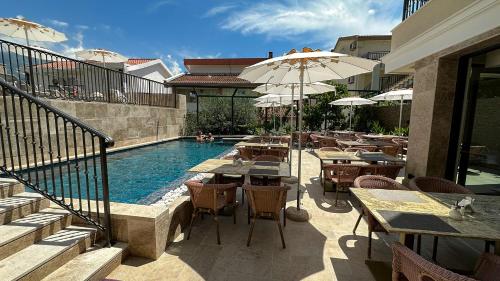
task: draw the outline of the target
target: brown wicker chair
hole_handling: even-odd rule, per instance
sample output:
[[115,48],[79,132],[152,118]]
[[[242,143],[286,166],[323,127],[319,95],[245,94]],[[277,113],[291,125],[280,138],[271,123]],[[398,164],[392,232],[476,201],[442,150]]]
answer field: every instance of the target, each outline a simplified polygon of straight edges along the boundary
[[[305,132],[304,132],[300,135],[301,147],[305,148],[309,140],[309,134]],[[292,134],[293,142],[296,143],[294,142],[298,143],[299,139],[299,132],[293,132]]]
[[399,147],[395,145],[386,145],[388,146],[383,146],[379,148],[379,152],[380,151],[384,153],[392,156],[397,157],[399,151]]
[[315,148],[319,148],[320,147],[319,142],[319,138],[322,137],[316,134],[312,133],[311,135],[310,133],[310,138],[313,144],[314,149]]
[[338,147],[338,144],[336,139],[335,138],[327,137],[318,137],[319,145],[320,148],[325,147]]
[[470,277],[458,274],[437,265],[423,258],[413,251],[397,242],[392,245],[393,258],[392,265],[392,281],[475,281],[479,280],[486,281],[492,281],[499,280],[500,272],[500,256],[496,256],[490,253],[483,253],[480,257]]
[[403,138],[393,138],[392,141],[394,143],[397,145],[398,145],[398,151],[401,155],[402,157],[405,153],[408,146],[408,140]]
[[[453,182],[442,178],[436,177],[417,177],[410,180],[408,188],[411,190],[426,192],[447,193],[470,194],[475,194],[469,190],[464,187]],[[434,236],[432,256],[432,260],[436,262],[437,256],[438,237]],[[417,252],[420,253],[421,243],[421,238],[420,234],[417,238]]]
[[392,179],[396,179],[404,165],[390,164],[386,164],[388,165],[375,165],[376,167],[375,175],[379,175]]
[[252,210],[252,221],[247,242],[247,246],[250,246],[250,244],[254,227],[257,217],[263,216],[270,217],[277,223],[279,230],[283,249],[286,248],[282,229],[280,219],[281,210],[285,207],[287,191],[291,188],[284,186],[264,186],[244,185],[243,188],[247,194],[249,204]]
[[354,181],[358,176],[361,167],[359,165],[343,164],[327,164],[329,165],[324,165],[323,170],[323,196],[326,192],[325,185],[327,181],[331,182],[335,187],[335,206],[337,205],[338,199],[339,189],[346,187],[350,187],[353,185]]
[[[407,190],[407,188],[401,184],[397,182],[392,179],[381,176],[371,175],[364,175],[366,176],[361,176],[355,179],[354,184],[354,188],[365,188],[395,190]],[[368,250],[367,255],[369,260],[371,257],[372,233],[375,232],[387,232],[370,213],[364,206],[357,220],[353,230],[354,235],[363,215],[367,214],[368,234]]]
[[246,147],[239,147],[237,148],[239,155],[247,159],[253,159],[252,148]]
[[[237,184],[206,184],[199,181],[187,181],[185,184],[188,188],[190,194],[191,202],[193,205],[193,210],[192,217],[187,237],[189,241],[193,223],[198,214],[203,213],[213,214],[216,225],[217,237],[217,243],[220,244],[220,240],[218,216],[218,211],[231,204],[233,208],[233,220],[236,224],[236,215],[235,211],[236,207],[236,200],[235,200]],[[224,194],[224,196],[220,195]]]
[[273,148],[269,149],[264,149],[260,150],[260,152],[261,154],[254,157],[254,158],[260,156],[260,155],[265,156],[273,156],[279,158],[279,161],[284,161],[284,159],[287,155],[288,154],[288,150],[281,149],[277,148]]
[[349,148],[345,148],[344,151],[347,152],[359,152],[357,151],[363,152],[367,152],[369,151],[363,148],[357,147],[347,147]]

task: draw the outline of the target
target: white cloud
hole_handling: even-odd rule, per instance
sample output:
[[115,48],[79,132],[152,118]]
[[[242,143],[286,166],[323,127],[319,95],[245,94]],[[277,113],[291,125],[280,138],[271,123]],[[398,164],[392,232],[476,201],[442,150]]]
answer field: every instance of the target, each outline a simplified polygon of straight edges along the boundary
[[51,25],[62,28],[68,27],[70,25],[67,22],[61,21],[54,19],[50,19],[49,22]]
[[74,58],[76,57],[75,53],[79,51],[84,50],[84,36],[82,31],[78,31],[78,32],[74,34],[71,38],[71,40],[76,42],[76,45],[65,44],[61,44],[62,46],[61,54],[68,57]]
[[357,34],[361,35],[376,34],[390,34],[391,29],[400,22],[399,12],[400,6],[396,5],[393,0],[328,0],[302,1],[285,0],[278,2],[260,2],[242,9],[234,9],[228,14],[228,18],[220,24],[223,29],[238,31],[244,34],[259,34],[264,35],[269,39],[291,39],[295,40],[300,36],[307,39],[309,43],[320,44],[324,47],[332,47],[338,37]]
[[76,25],[75,27],[79,29],[85,30],[89,29],[89,26],[85,25]]
[[163,1],[158,1],[153,3],[147,7],[146,12],[151,13],[155,12],[155,11],[163,6],[170,4],[173,4],[173,0],[161,0]]
[[225,5],[217,6],[210,9],[205,13],[203,17],[212,17],[226,12],[236,7],[236,5],[232,4],[227,4]]

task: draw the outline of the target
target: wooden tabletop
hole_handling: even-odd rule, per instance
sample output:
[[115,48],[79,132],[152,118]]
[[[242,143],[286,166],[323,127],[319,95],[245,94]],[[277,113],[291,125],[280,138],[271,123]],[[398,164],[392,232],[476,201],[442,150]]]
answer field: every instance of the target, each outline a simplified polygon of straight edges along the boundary
[[327,151],[322,151],[318,150],[315,152],[318,158],[324,161],[326,160],[341,161],[357,161],[374,162],[379,161],[394,162],[404,162],[404,160],[400,159],[384,153],[380,152],[372,152],[362,153],[356,156],[356,152],[349,152]]
[[347,140],[338,140],[337,142],[343,145],[351,147],[360,146],[376,146],[380,147],[385,146],[394,146],[397,144],[382,141],[370,140],[357,141]]
[[246,142],[242,141],[235,144],[236,147],[273,147],[286,148],[288,147],[288,143],[282,142],[284,143],[269,143],[251,142]]
[[369,134],[365,134],[361,136],[364,138],[371,139],[384,139],[401,138],[407,138],[405,137],[394,135],[387,135]]
[[188,170],[188,172],[203,173],[225,174],[242,175],[268,176],[273,177],[290,177],[290,172],[288,163],[282,162],[274,162],[274,163],[266,161],[243,161],[243,166],[233,165],[233,160],[213,159],[209,159]]
[[[473,205],[475,212],[466,214],[463,220],[455,220],[449,217],[450,206],[458,200],[465,198],[465,194],[426,193],[414,191],[351,188],[352,192],[376,219],[388,232],[406,234],[426,234],[440,236],[449,236],[480,239],[497,242],[496,251],[500,252],[500,208],[500,196],[472,195],[475,200]],[[433,220],[434,223],[425,223]]]

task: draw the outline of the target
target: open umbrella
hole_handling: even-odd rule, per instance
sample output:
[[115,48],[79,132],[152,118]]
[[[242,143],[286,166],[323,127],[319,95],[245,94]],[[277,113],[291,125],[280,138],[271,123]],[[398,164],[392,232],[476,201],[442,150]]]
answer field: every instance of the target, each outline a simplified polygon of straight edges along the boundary
[[331,105],[337,105],[350,106],[349,119],[349,130],[352,130],[352,122],[353,106],[363,105],[367,105],[377,103],[371,100],[358,97],[347,97],[330,102]]
[[404,100],[412,100],[413,90],[414,89],[399,89],[401,90],[396,90],[387,92],[373,97],[372,96],[371,100],[378,101],[396,101],[396,100],[400,101],[400,108],[399,125],[399,129],[401,129],[403,107],[403,105]]
[[104,67],[106,67],[106,63],[117,63],[124,62],[128,60],[128,58],[122,55],[112,51],[103,49],[87,49],[89,50],[84,50],[76,52],[75,55],[86,60],[100,62],[102,62]]
[[0,33],[10,37],[19,38],[25,39],[28,46],[30,45],[30,40],[36,41],[47,42],[61,42],[67,40],[66,36],[62,33],[54,30],[54,29],[20,18],[0,18]]
[[[286,55],[269,59],[245,68],[239,76],[241,78],[254,83],[285,84],[297,83],[299,86],[299,137],[300,138],[302,130],[302,101],[304,93],[304,84],[308,84],[321,81],[337,79],[345,79],[348,77],[373,71],[373,67],[380,62],[332,52],[315,51],[309,48],[303,48],[302,52],[297,52],[294,48]],[[297,208],[286,211],[296,219],[301,220],[306,220],[310,217],[306,211],[300,209],[301,156],[301,140],[299,138],[298,170]]]

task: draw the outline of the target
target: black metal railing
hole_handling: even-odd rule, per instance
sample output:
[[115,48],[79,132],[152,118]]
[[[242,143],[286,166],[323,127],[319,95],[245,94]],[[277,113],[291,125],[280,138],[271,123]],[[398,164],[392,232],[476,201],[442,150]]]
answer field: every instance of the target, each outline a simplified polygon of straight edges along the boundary
[[431,0],[404,0],[403,7],[403,12],[402,19],[403,21],[407,18],[409,17],[428,2]]
[[375,60],[380,60],[383,56],[387,55],[390,51],[378,51],[376,52],[368,52],[364,57],[368,59]]
[[165,84],[97,65],[73,59],[38,49],[6,41],[0,39],[0,78],[15,87],[29,93],[34,96],[39,97],[100,102],[158,106],[176,108],[176,97]]
[[0,151],[0,176],[6,176],[16,179],[32,190],[42,195],[86,222],[103,231],[108,242],[111,240],[110,205],[108,182],[106,148],[113,146],[113,140],[109,137],[28,93],[24,92],[5,81],[0,80],[0,138],[1,142]]
[[397,84],[402,82],[410,77],[410,75],[400,75],[394,74],[396,75],[391,75],[380,77],[379,83],[381,92],[385,92],[389,90],[394,86]]

